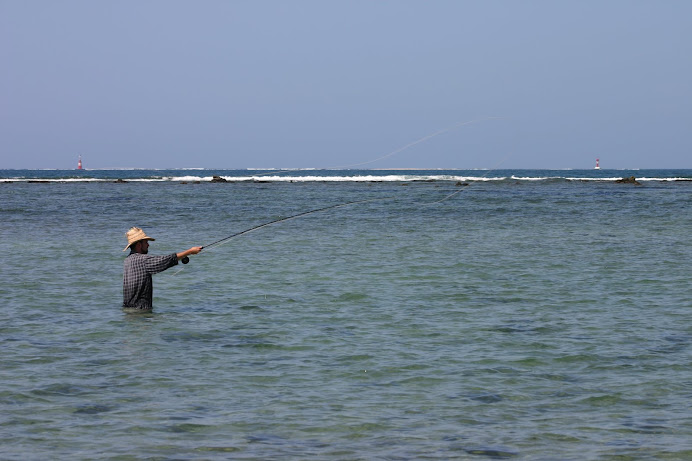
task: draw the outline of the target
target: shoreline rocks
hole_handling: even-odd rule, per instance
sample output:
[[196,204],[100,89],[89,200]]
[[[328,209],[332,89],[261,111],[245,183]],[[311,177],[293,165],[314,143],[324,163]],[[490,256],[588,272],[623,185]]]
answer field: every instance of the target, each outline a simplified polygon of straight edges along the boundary
[[631,184],[639,186],[643,185],[639,182],[638,182],[634,176],[631,176],[627,178],[623,178],[615,181],[616,183],[627,184]]

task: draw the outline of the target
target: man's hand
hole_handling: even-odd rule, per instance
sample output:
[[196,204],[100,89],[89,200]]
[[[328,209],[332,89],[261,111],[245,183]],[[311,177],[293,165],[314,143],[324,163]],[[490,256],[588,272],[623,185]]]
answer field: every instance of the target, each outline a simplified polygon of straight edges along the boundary
[[177,253],[177,257],[179,260],[184,258],[190,255],[198,254],[203,248],[202,246],[194,246],[196,247],[192,247],[189,249],[179,253]]

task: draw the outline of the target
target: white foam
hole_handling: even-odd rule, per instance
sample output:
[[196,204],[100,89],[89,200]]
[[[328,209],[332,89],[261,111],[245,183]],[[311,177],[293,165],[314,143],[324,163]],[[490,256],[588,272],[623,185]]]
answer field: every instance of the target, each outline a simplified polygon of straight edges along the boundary
[[[354,172],[347,170],[329,170],[334,175],[304,173],[315,169],[290,170],[274,169],[267,172],[237,176],[220,176],[229,182],[255,182],[262,183],[275,182],[288,183],[293,182],[298,183],[319,182],[330,183],[349,182],[353,183],[364,182],[382,183],[395,182],[500,182],[510,179],[517,181],[530,182],[553,181],[558,180],[589,182],[612,182],[621,180],[622,176],[597,177],[589,176],[576,177],[559,175],[533,176],[522,176],[516,173],[509,176],[467,175],[443,174],[427,174],[421,171],[398,170],[393,174],[366,174],[362,171]],[[115,182],[118,176],[125,182],[155,183],[162,182],[210,182],[213,178],[210,173],[223,173],[225,170],[211,170],[199,168],[173,170],[183,173],[179,175],[171,175],[169,170],[167,176],[136,177],[126,174],[120,176],[116,173],[107,178],[100,178],[98,173],[74,175],[70,172],[66,172],[66,177],[57,177],[43,178],[40,174],[32,177],[19,176],[0,178],[1,182],[39,182],[60,183]],[[692,181],[691,177],[636,177],[639,182],[661,182]],[[209,175],[191,173],[199,171],[209,172]],[[158,171],[149,169],[143,171]],[[190,171],[184,175],[183,171]]]

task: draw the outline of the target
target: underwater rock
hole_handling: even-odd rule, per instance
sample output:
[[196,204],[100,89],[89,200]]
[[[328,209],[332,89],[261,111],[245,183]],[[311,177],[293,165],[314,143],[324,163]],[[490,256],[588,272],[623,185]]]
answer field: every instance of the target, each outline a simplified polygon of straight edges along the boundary
[[116,183],[126,183],[129,181],[126,181],[121,178],[120,178],[115,181],[113,182]]
[[212,178],[211,182],[214,183],[223,183],[228,182],[226,179],[221,177],[217,175],[214,175]]

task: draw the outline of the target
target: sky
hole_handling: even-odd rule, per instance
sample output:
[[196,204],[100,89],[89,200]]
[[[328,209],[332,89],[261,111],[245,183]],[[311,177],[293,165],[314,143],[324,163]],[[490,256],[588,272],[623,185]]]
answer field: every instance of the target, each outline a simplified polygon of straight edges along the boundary
[[498,168],[593,168],[598,157],[602,168],[692,168],[692,2],[685,0],[376,0],[199,0],[136,0],[107,1],[0,0],[0,169],[75,168],[80,154],[86,168]]

